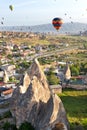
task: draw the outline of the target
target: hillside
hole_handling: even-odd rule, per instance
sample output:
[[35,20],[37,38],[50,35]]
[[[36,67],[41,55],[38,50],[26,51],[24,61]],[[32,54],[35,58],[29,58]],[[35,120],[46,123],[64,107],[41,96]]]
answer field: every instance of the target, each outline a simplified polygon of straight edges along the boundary
[[87,24],[81,23],[76,23],[70,22],[72,23],[65,23],[63,24],[61,29],[58,31],[55,30],[52,24],[47,24],[32,26],[5,26],[1,27],[3,26],[0,27],[0,31],[18,31],[24,32],[28,32],[32,31],[30,32],[44,33],[52,32],[52,33],[67,34],[79,34],[83,32],[87,31]]

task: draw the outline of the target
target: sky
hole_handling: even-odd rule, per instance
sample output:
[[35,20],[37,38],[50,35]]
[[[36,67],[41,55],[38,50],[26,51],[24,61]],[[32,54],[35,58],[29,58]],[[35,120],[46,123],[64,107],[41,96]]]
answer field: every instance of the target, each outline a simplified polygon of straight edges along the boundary
[[[87,23],[87,0],[1,0],[0,3],[0,18],[1,24],[0,26],[28,26],[44,24],[52,23],[52,19],[56,17],[58,17],[62,18],[64,23],[69,22],[74,22]],[[12,5],[14,8],[12,12],[9,8],[9,5]]]

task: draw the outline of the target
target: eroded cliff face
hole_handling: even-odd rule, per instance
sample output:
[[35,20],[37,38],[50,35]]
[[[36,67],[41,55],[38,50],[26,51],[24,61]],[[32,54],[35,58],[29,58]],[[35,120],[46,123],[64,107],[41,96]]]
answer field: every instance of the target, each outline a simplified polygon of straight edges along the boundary
[[[20,82],[20,84],[18,88],[14,90],[13,96],[11,102],[11,110],[12,114],[15,119],[15,122],[18,128],[21,124],[22,123],[26,121],[30,123],[34,126],[36,130],[52,130],[56,129],[56,124],[58,128],[59,127],[62,126],[59,130],[69,130],[69,124],[67,119],[65,110],[62,103],[60,99],[57,95],[53,94],[49,88],[49,86],[47,82],[47,80],[41,68],[39,63],[36,58],[33,63],[30,68],[29,68],[24,76]],[[61,125],[58,126],[58,124],[63,124]]]

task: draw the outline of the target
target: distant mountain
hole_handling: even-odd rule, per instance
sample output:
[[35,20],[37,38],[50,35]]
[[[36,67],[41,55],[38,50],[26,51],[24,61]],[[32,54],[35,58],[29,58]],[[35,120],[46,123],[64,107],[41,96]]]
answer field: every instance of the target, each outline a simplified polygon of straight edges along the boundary
[[0,31],[16,31],[19,32],[17,31],[24,32],[30,32],[45,33],[49,33],[47,32],[53,33],[66,34],[64,33],[71,34],[81,34],[83,32],[87,31],[87,24],[83,23],[76,23],[70,22],[72,23],[64,23],[62,26],[60,30],[56,31],[56,30],[53,26],[52,24],[45,24],[33,26],[5,26],[1,27],[3,26],[0,27]]
[[82,35],[87,36],[87,31],[84,31],[82,34]]
[[33,26],[31,27],[32,31],[36,32],[38,29],[38,33],[39,31],[42,32],[49,32],[60,33],[61,34],[62,33],[63,34],[67,33],[72,34],[78,34],[83,32],[87,30],[87,24],[81,23],[64,23],[61,28],[60,30],[56,31],[56,30],[53,26],[52,24],[48,24]]

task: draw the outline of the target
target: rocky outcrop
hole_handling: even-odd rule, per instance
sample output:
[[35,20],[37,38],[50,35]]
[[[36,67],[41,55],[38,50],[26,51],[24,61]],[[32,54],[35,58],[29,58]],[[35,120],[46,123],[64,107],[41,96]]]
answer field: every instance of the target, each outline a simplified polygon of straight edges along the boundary
[[71,72],[69,66],[69,64],[67,62],[64,70],[64,75],[66,80],[70,80],[71,76]]
[[9,80],[8,74],[7,74],[6,70],[4,70],[4,74],[3,79],[4,83],[7,83]]
[[39,62],[35,59],[32,65],[27,71],[25,75],[23,77],[20,83],[19,87],[16,88],[14,92],[12,97],[10,111],[11,109],[12,114],[15,119],[15,122],[18,128],[21,124],[22,123],[26,121],[30,123],[34,126],[36,130],[55,130],[56,128],[55,129],[56,124],[63,124],[58,126],[62,126],[61,129],[62,130],[69,130],[69,124],[67,119],[65,110],[62,103],[60,99],[57,95],[53,94],[49,88],[46,78],[40,66]]

